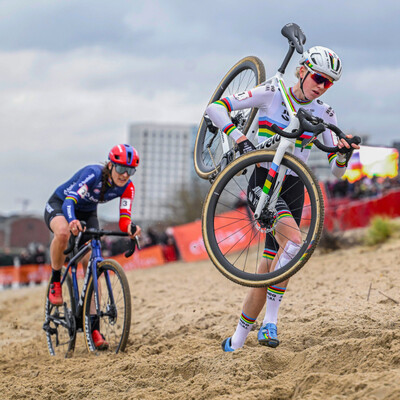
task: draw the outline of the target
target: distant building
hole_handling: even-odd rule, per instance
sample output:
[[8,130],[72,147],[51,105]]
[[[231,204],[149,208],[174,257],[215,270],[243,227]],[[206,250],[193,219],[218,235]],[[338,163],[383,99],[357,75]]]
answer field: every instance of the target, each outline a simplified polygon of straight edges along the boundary
[[146,228],[170,216],[170,211],[168,206],[182,187],[187,187],[194,178],[193,155],[194,139],[197,129],[195,125],[187,124],[168,124],[136,123],[129,126],[128,142],[138,150],[140,161],[140,165],[133,179],[136,191],[132,212],[134,222],[138,222]]
[[8,217],[0,217],[0,251],[4,251],[5,249],[9,249],[12,251],[17,251],[26,247],[31,243],[41,244],[47,247],[50,242],[50,232],[45,224],[42,216],[27,215],[16,215]]

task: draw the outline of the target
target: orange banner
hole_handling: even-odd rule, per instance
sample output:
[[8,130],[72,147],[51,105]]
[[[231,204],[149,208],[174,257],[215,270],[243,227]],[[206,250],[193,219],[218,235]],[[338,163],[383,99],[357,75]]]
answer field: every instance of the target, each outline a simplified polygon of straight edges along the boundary
[[[217,238],[226,238],[221,244],[221,251],[232,249],[239,251],[247,246],[251,237],[252,239],[250,223],[246,213],[246,209],[244,207],[220,215],[215,221],[215,230],[218,231]],[[201,225],[200,221],[195,222],[179,226],[173,228],[173,232],[181,257],[185,261],[193,261],[209,258],[205,248],[202,236]]]
[[[0,287],[7,287],[13,285],[18,285],[33,283],[37,284],[48,281],[51,275],[51,265],[42,265],[30,264],[18,267],[12,266],[0,267]],[[109,258],[116,260],[126,271],[136,269],[143,269],[161,265],[166,263],[161,245],[157,245],[146,248],[140,250],[136,250],[132,257],[126,258],[123,254],[111,257]],[[77,272],[77,278],[83,278],[83,268],[79,265]]]
[[154,246],[148,247],[140,250],[136,250],[132,257],[126,258],[123,254],[111,257],[113,259],[117,261],[125,270],[144,269],[165,264],[165,259],[163,254],[163,250],[161,245],[156,245]]
[[15,267],[11,266],[1,266],[0,269],[0,287],[5,286],[9,286],[13,284],[15,277]]
[[30,264],[26,265],[23,265],[19,267],[10,266],[4,267],[0,267],[0,286],[5,286],[25,284],[34,283],[40,283],[48,280],[51,274],[51,269],[50,265],[45,265]]

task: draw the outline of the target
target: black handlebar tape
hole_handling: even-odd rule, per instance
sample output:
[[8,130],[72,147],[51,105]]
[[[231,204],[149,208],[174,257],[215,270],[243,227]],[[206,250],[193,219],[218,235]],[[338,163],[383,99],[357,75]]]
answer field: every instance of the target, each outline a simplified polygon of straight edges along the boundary
[[351,145],[353,144],[353,143],[358,145],[359,144],[361,143],[361,138],[358,136],[356,136],[352,138],[346,138],[347,143],[350,145],[350,148],[343,147],[343,148],[337,151],[343,154],[349,153],[355,150],[354,149]]
[[136,240],[131,239],[130,242],[130,249],[126,252],[125,253],[125,257],[128,258],[135,252],[136,248]]
[[65,255],[69,255],[67,254],[71,253],[75,246],[75,241],[71,241],[70,245],[68,247],[63,253]]
[[[329,147],[323,144],[317,139],[313,142],[315,143],[316,147],[325,152],[330,153],[334,153],[339,152],[343,154],[349,153],[355,150],[353,147],[348,148],[344,147],[340,150],[337,146],[333,147]],[[350,146],[354,143],[358,145],[359,144],[361,143],[361,139],[358,135],[350,139],[344,137],[349,144]]]
[[[76,237],[74,236],[72,241],[71,239],[68,248],[62,253],[65,255],[67,255],[72,252],[73,248],[77,246],[87,225],[85,221],[80,221],[81,226],[83,230],[84,231],[80,231]],[[73,236],[71,233],[71,237]]]
[[291,133],[281,130],[276,124],[272,124],[270,128],[273,132],[284,137],[289,138],[296,138],[301,135],[301,134],[305,131],[300,128]]
[[68,248],[62,253],[65,255],[67,255],[72,252],[79,242],[81,237],[82,237],[83,232],[79,232],[77,236],[76,237],[71,234],[72,239],[70,239],[70,242]]

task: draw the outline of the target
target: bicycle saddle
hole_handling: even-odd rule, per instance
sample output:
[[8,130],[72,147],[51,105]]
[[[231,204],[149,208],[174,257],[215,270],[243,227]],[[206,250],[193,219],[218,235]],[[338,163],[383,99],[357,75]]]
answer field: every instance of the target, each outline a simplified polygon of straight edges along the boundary
[[297,24],[293,23],[288,23],[283,27],[281,31],[282,35],[288,39],[289,41],[290,46],[295,47],[296,51],[301,54],[303,53],[303,45],[306,41],[306,37],[302,30]]

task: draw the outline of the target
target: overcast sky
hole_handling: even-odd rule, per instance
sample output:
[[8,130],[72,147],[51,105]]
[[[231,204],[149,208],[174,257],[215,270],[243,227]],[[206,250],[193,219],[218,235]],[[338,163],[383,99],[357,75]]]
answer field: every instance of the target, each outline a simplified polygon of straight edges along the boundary
[[[287,22],[295,22],[301,26],[307,37],[306,47],[323,45],[331,48],[342,57],[344,72],[341,80],[324,95],[323,100],[335,109],[341,130],[370,135],[370,142],[388,145],[400,137],[397,128],[400,80],[400,53],[398,49],[400,6],[397,0],[316,2],[272,1],[204,0],[197,2],[182,0],[146,1],[126,0],[0,0],[0,130],[1,134],[0,165],[2,176],[0,214],[7,215],[22,210],[22,199],[30,200],[28,211],[42,214],[45,203],[55,188],[84,165],[104,161],[112,145],[127,141],[128,124],[138,122],[198,123],[211,94],[219,80],[234,63],[244,56],[255,55],[263,60],[269,77],[274,74],[287,51],[287,42],[279,32]],[[117,203],[112,206],[99,206],[99,215],[117,217]],[[292,73],[299,58],[296,54],[288,69],[288,82],[293,82]]]

